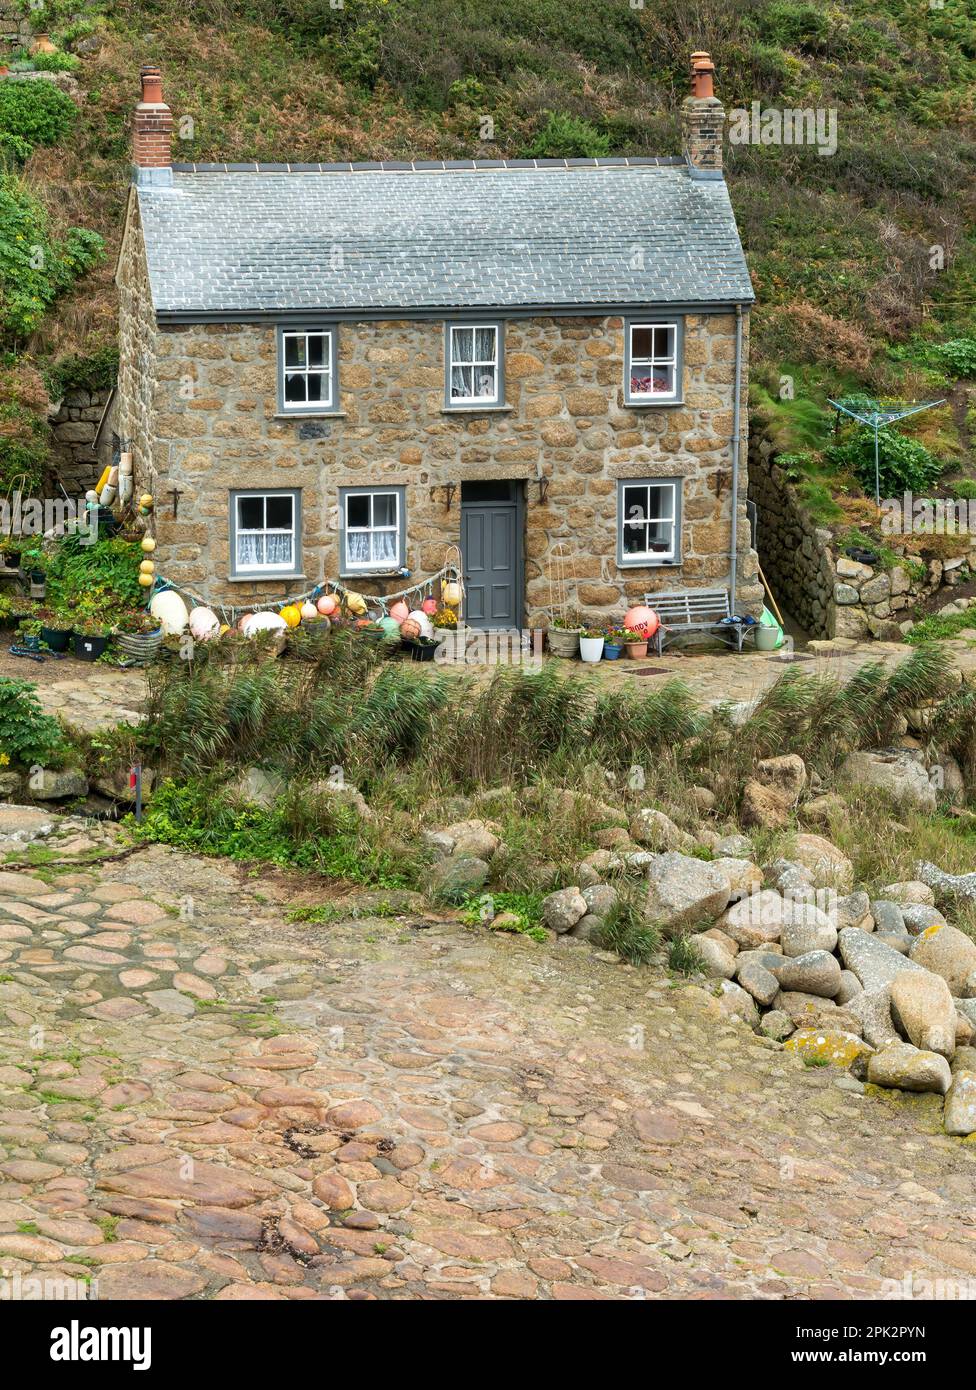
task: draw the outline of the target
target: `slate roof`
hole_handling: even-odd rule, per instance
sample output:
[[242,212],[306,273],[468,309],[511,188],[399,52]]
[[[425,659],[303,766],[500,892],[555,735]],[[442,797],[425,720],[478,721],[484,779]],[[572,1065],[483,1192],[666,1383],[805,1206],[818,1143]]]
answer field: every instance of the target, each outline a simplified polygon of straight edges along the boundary
[[692,177],[684,160],[605,160],[351,165],[174,166],[173,187],[138,186],[154,305],[159,318],[305,312],[573,309],[751,302],[753,293],[724,180]]

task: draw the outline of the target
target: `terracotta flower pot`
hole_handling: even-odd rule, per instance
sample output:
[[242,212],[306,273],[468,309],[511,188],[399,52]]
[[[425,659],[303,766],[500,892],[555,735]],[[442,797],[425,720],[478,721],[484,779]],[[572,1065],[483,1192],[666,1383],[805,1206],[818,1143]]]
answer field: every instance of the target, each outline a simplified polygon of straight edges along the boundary
[[636,643],[626,643],[626,656],[631,659],[637,659],[647,657],[648,645],[647,641]]

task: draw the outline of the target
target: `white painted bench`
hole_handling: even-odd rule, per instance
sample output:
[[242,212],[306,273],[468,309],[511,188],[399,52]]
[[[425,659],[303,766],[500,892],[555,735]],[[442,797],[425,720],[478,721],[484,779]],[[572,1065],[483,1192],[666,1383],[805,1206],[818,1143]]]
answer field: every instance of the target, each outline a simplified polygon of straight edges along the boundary
[[674,636],[697,631],[713,632],[741,653],[745,635],[752,628],[739,622],[728,621],[733,617],[728,589],[721,588],[708,589],[703,588],[664,593],[660,592],[645,594],[645,602],[658,616],[660,623],[654,639],[658,655],[662,655],[665,644]]

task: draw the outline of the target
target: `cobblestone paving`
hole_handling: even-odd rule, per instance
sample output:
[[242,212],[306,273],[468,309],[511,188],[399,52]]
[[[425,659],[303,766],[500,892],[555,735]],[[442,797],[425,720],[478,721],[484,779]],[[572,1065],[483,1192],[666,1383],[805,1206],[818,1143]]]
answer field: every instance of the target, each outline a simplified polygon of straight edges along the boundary
[[488,1298],[541,1299],[879,1297],[887,1277],[976,1277],[975,1148],[938,1133],[940,1105],[842,1090],[834,1073],[802,1067],[722,1018],[704,992],[595,958],[586,946],[549,947],[425,917],[290,924],[284,888],[157,847],[98,870],[40,879],[0,871],[0,1269],[6,1275],[93,1278],[100,1298]]

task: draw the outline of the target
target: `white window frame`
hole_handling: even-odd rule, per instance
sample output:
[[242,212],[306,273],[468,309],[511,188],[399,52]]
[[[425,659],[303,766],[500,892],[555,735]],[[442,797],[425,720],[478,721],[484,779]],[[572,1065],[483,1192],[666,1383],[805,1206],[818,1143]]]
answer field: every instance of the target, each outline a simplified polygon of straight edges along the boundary
[[[290,328],[282,327],[279,331],[280,380],[279,403],[281,414],[306,414],[326,413],[334,410],[335,392],[335,331],[329,327]],[[321,400],[288,401],[286,391],[287,381],[290,376],[300,376],[305,378],[307,395],[307,384],[309,376],[319,376],[328,386],[328,397]],[[286,361],[288,341],[305,339],[305,367],[289,368]],[[313,338],[322,338],[327,345],[327,350],[322,353],[328,365],[313,367],[309,365],[308,341]]]
[[[678,478],[636,478],[618,480],[617,531],[617,554],[619,567],[636,566],[640,567],[681,564],[681,550],[682,480]],[[650,510],[650,488],[668,488],[671,495],[670,516],[644,516],[628,518],[624,515],[625,490],[642,487],[647,490],[646,509]],[[664,522],[671,523],[671,542],[668,551],[655,550],[629,551],[624,546],[625,529],[628,525],[647,526]]]
[[[502,325],[497,321],[472,321],[468,322],[449,322],[446,326],[447,341],[446,364],[446,408],[474,408],[500,405],[502,401],[503,384]],[[467,397],[453,396],[453,368],[472,367],[472,380],[474,385],[474,372],[480,367],[492,367],[494,372],[495,390],[492,396],[475,395]],[[456,361],[454,353],[454,336],[456,332],[472,331],[472,354],[474,353],[478,330],[489,330],[493,332],[495,352],[492,361],[474,359]]]
[[[626,383],[626,401],[631,404],[646,404],[675,402],[681,398],[681,325],[676,321],[647,320],[643,321],[627,321]],[[672,349],[670,353],[660,354],[653,352],[651,356],[635,356],[633,349],[634,333],[643,330],[669,330],[671,334]],[[654,391],[646,392],[633,391],[632,384],[635,367],[643,368],[642,375],[653,377],[656,368],[670,368],[672,377],[672,389],[667,392]]]
[[[402,487],[380,487],[367,488],[347,488],[342,490],[341,512],[342,534],[342,573],[367,572],[393,572],[404,565],[404,499]],[[348,540],[350,534],[373,534],[393,532],[397,542],[397,552],[393,561],[377,560],[355,562],[350,558]],[[375,497],[393,495],[396,505],[395,522],[391,524],[373,525]],[[368,497],[370,525],[349,527],[348,506],[350,499],[357,497]]]
[[[300,569],[298,552],[300,528],[300,505],[298,492],[293,489],[273,489],[268,491],[248,490],[235,491],[232,495],[233,518],[233,553],[232,576],[237,577],[261,575],[295,575]],[[240,558],[240,537],[253,535],[291,535],[291,560],[282,563],[244,564]],[[240,504],[245,501],[259,500],[263,502],[265,523],[267,519],[267,503],[270,498],[288,498],[292,506],[292,523],[290,528],[265,526],[261,528],[245,527],[241,526]]]

